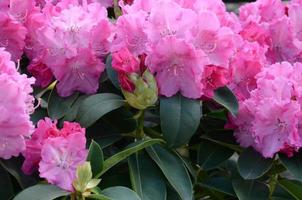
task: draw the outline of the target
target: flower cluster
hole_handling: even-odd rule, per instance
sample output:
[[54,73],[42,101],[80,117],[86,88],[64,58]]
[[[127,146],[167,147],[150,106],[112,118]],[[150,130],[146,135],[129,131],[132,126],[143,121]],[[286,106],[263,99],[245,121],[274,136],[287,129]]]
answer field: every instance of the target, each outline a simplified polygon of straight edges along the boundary
[[30,136],[34,128],[29,115],[33,112],[34,108],[33,101],[34,103],[34,98],[30,94],[32,93],[32,89],[31,85],[34,83],[34,79],[30,78],[26,78],[28,76],[19,74],[14,64],[11,60],[11,55],[2,48],[0,48],[0,114],[0,158],[8,159],[14,156],[18,156],[20,152],[24,151],[26,147],[25,142],[25,138]]
[[[226,12],[226,8],[220,0],[192,1],[162,0],[137,0],[131,5],[120,3],[124,14],[116,21],[116,35],[110,50],[117,56],[113,56],[113,67],[119,71],[121,85],[127,90],[133,90],[132,82],[127,80],[127,75],[139,71],[139,66],[145,65],[154,75],[156,78],[160,94],[169,97],[174,95],[179,92],[183,95],[189,98],[200,98],[203,96],[212,97],[214,89],[225,85],[228,81],[228,72],[230,65],[230,60],[237,48],[236,43],[240,38],[235,29],[237,22],[236,18],[233,14]],[[207,21],[211,23],[198,23],[201,21]]]
[[240,110],[238,117],[231,117],[231,125],[235,127],[235,135],[239,143],[244,147],[252,146],[257,150],[265,157],[273,157],[276,153],[281,152],[285,153],[290,156],[301,147],[302,142],[301,137],[300,123],[301,119],[301,93],[300,89],[302,85],[300,80],[302,76],[301,71],[301,42],[298,17],[302,17],[301,7],[302,1],[292,1],[286,4],[278,0],[258,0],[257,2],[246,4],[240,8],[240,17],[241,29],[238,31],[242,39],[241,45],[231,62],[230,72],[231,80],[229,86],[235,93],[239,101]]
[[85,129],[80,127],[81,126],[77,123],[64,122],[63,128],[59,130],[56,125],[56,122],[52,122],[49,118],[45,118],[45,120],[40,120],[31,138],[26,141],[26,149],[23,153],[25,160],[22,168],[25,173],[29,174],[38,169],[41,177],[46,179],[49,183],[54,184],[66,190],[73,191],[73,187],[72,184],[76,177],[76,168],[86,161],[87,153],[86,146]]

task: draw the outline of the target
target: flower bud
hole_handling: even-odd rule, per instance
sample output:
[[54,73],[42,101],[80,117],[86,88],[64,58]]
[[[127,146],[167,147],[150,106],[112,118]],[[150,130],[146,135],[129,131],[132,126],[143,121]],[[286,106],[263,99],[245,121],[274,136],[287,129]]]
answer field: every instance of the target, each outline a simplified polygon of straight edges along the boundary
[[135,87],[134,91],[130,92],[123,89],[122,90],[123,93],[128,103],[133,107],[141,110],[145,109],[150,106],[154,105],[158,98],[158,90],[156,81],[153,75],[147,70],[141,75],[136,73],[130,73],[129,78],[134,85]]
[[77,169],[76,179],[73,183],[73,185],[76,191],[81,193],[83,194],[88,192],[89,194],[89,190],[95,187],[100,183],[100,179],[92,179],[92,172],[90,162],[85,162],[84,164],[79,166]]

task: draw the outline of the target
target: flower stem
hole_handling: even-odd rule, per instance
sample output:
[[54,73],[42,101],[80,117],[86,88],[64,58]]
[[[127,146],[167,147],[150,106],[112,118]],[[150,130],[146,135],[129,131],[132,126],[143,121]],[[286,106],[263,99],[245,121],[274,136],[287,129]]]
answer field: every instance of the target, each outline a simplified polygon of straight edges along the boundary
[[138,114],[134,116],[136,117],[134,118],[136,118],[138,123],[138,127],[136,131],[136,137],[137,139],[141,139],[144,138],[144,122],[145,110],[140,110]]
[[270,191],[269,200],[272,200],[272,196],[275,190],[277,184],[278,178],[278,174],[273,174],[275,175],[272,175],[269,181],[269,185]]

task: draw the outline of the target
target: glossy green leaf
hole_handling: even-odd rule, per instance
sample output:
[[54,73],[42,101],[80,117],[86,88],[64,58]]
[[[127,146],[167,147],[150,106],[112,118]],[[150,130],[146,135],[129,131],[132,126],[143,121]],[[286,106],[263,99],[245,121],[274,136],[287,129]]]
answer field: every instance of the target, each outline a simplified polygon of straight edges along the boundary
[[101,200],[112,200],[110,198],[104,195],[100,194],[90,194],[92,195],[88,195],[88,199]]
[[93,177],[98,174],[103,170],[103,166],[104,160],[103,153],[101,147],[100,148],[99,144],[92,140],[92,141],[89,148],[89,152],[87,157],[87,161],[90,161]]
[[130,172],[132,185],[135,192],[140,196],[142,200],[165,200],[167,194],[165,180],[160,171],[156,165],[149,157],[145,152],[139,152],[129,157],[128,161]]
[[198,151],[197,161],[200,166],[205,170],[213,169],[223,162],[229,158],[233,155],[234,151],[230,149],[213,142],[209,141],[203,140],[200,144]]
[[234,116],[237,115],[239,108],[239,106],[238,101],[236,97],[228,87],[222,87],[220,88],[219,88],[214,91],[214,95],[213,99],[218,103],[220,104],[230,111]]
[[76,118],[78,114],[80,106],[84,100],[89,96],[85,95],[84,96],[80,96],[73,104],[71,107],[66,113],[63,119],[65,121],[74,121]]
[[297,200],[301,200],[302,198],[302,183],[298,181],[294,180],[290,180],[284,179],[283,180],[279,180],[278,182],[280,186],[284,189],[292,196]]
[[12,182],[8,172],[2,167],[0,165],[0,199],[7,200],[14,196],[14,192]]
[[154,145],[153,147],[147,148],[147,152],[151,157],[157,164],[171,185],[176,191],[181,198],[183,200],[191,200],[193,197],[193,188],[191,180],[187,170],[184,164],[180,158],[176,155],[162,147],[158,145]]
[[272,196],[272,200],[295,200],[295,198],[293,197],[285,190],[280,186],[278,185],[276,185],[276,187]]
[[212,178],[200,183],[199,184],[204,187],[211,190],[223,193],[228,195],[233,196],[235,197],[236,195],[233,189],[231,180],[225,177],[221,177],[216,177]]
[[84,100],[80,107],[79,112],[77,116],[77,121],[84,127],[88,127],[95,123],[96,121],[106,114],[122,106],[123,106],[124,102],[122,98],[119,96],[114,94],[108,93],[101,93],[103,94],[98,94],[90,96]]
[[142,140],[135,143],[130,146],[132,147],[129,147],[126,149],[120,152],[105,160],[102,172],[97,175],[96,177],[98,178],[107,171],[114,166],[123,160],[127,158],[133,154],[147,147],[154,145],[154,144],[163,143],[163,140],[159,139],[145,139],[147,140]]
[[20,192],[13,200],[53,200],[59,197],[66,196],[70,194],[70,193],[59,188],[53,185],[41,184],[40,184],[28,188]]
[[266,159],[259,153],[252,148],[248,148],[241,154],[238,160],[238,170],[241,176],[245,179],[256,179],[262,176],[272,167],[273,159]]
[[200,122],[201,115],[200,100],[194,100],[186,98],[179,94],[176,95],[170,98],[162,97],[160,100],[160,112],[161,126],[163,133],[165,139],[170,147],[177,147],[187,143],[196,131]]
[[106,61],[106,70],[108,77],[114,86],[118,89],[120,89],[120,85],[118,79],[118,74],[112,67],[112,56],[110,55],[108,55]]
[[253,180],[246,180],[240,179],[236,179],[232,182],[234,190],[239,200],[268,200],[269,198],[269,189],[266,184]]
[[297,180],[302,181],[302,152],[300,152],[295,154],[294,155],[294,156],[290,158],[283,154],[279,154],[279,157],[281,161],[284,165],[291,173],[292,174],[294,179]]
[[65,98],[59,96],[55,90],[56,89],[53,89],[49,97],[48,102],[48,113],[50,118],[53,119],[59,119],[63,117],[65,117],[64,116],[70,108],[77,98],[79,94],[77,93],[69,97]]
[[106,188],[104,191],[103,189],[102,194],[106,196],[107,196],[112,200],[141,200],[139,196],[133,191],[125,187],[117,186],[115,187]]

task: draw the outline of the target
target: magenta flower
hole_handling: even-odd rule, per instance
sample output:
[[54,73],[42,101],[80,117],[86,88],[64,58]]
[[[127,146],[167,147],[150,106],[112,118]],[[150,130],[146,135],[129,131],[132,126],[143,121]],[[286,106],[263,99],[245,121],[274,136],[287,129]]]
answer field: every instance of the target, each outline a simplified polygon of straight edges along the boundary
[[140,69],[140,64],[138,58],[137,58],[131,54],[127,48],[122,48],[122,49],[116,52],[112,53],[112,67],[119,72],[130,73],[138,72]]

